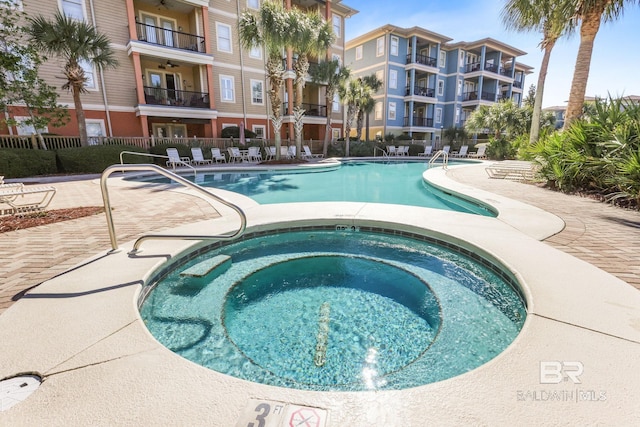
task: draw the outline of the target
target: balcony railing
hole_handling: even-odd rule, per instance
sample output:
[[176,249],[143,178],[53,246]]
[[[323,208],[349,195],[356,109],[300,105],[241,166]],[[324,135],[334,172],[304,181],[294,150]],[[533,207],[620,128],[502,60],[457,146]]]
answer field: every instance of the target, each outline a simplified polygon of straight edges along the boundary
[[496,94],[494,93],[487,92],[483,91],[481,95],[481,99],[484,100],[491,101],[495,102],[496,98]]
[[201,36],[196,35],[159,27],[142,23],[136,23],[138,40],[153,44],[169,47],[198,52],[205,52],[205,38]]
[[145,103],[149,105],[164,105],[180,107],[197,108],[210,108],[209,97],[208,93],[187,91],[144,86],[145,99]]
[[473,91],[469,92],[467,92],[463,93],[463,101],[471,101],[476,100],[478,99],[478,95],[477,92]]
[[[425,87],[415,86],[413,90],[413,95],[423,96],[428,97],[435,97],[435,88],[431,88]],[[405,96],[409,96],[411,93],[411,88],[410,86],[406,86],[405,91]]]
[[405,127],[410,126],[410,119],[412,119],[412,123],[411,126],[420,127],[433,127],[433,118],[430,118],[414,116],[412,118],[410,117],[404,117],[404,125]]
[[507,69],[500,67],[500,74],[507,77],[512,77],[512,70],[511,68]]
[[[302,107],[305,111],[305,116],[312,117],[327,117],[327,111],[325,105],[318,104],[302,103]],[[287,114],[288,103],[286,101],[283,105],[282,116]]]
[[[494,73],[503,75],[507,77],[512,77],[512,69],[506,69],[498,65],[492,64],[494,63],[485,62],[484,71],[489,71]],[[468,73],[477,71],[481,71],[481,63],[479,62],[472,63],[466,64],[465,69],[465,73]]]
[[480,71],[481,67],[480,68],[481,64],[478,62],[474,62],[476,63],[472,63],[466,64],[465,69],[465,73]]
[[[431,57],[426,55],[416,54],[416,56],[415,63],[420,64],[422,64],[433,67],[437,67],[437,58]],[[412,55],[408,54],[406,58],[406,63],[408,64],[413,62],[412,59]]]
[[500,69],[501,68],[497,65],[489,62],[485,62],[484,70],[487,71],[489,71],[495,73],[499,73]]
[[513,86],[514,87],[522,89],[522,82],[518,81],[514,81]]

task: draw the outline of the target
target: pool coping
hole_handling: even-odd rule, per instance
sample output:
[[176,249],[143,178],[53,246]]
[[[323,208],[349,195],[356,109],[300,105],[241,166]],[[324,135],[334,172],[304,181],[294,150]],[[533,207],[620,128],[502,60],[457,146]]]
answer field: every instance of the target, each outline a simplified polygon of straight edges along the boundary
[[[623,424],[637,415],[638,385],[632,374],[640,368],[638,359],[628,357],[640,350],[640,294],[621,280],[516,230],[518,225],[526,229],[527,222],[509,219],[511,205],[514,214],[527,207],[501,200],[498,219],[415,207],[361,203],[313,203],[261,205],[239,198],[247,212],[249,229],[254,231],[303,225],[354,224],[390,228],[442,237],[468,249],[483,247],[483,255],[508,267],[522,283],[528,303],[528,317],[521,334],[501,355],[471,372],[440,382],[405,390],[368,392],[315,392],[292,390],[247,382],[210,371],[181,358],[157,343],[143,325],[136,308],[136,299],[142,284],[164,260],[178,258],[198,243],[154,241],[145,243],[139,256],[132,258],[126,255],[133,242],[124,243],[120,252],[96,255],[80,266],[37,287],[0,316],[1,379],[22,373],[35,373],[44,377],[43,385],[25,401],[0,414],[0,424],[45,423],[52,425],[121,424],[159,424],[236,425],[251,399],[262,399],[328,409],[328,426],[351,425],[414,425],[430,420],[439,424],[512,424],[514,419],[539,424],[542,419],[557,424]],[[566,375],[556,384],[553,369],[542,383],[540,363],[579,362],[584,368],[579,385]],[[178,227],[174,232],[192,232],[206,227],[215,231],[230,231],[239,223],[230,215],[217,219]],[[438,172],[429,172],[429,179],[454,191],[469,191],[450,182]],[[496,196],[471,189],[472,194],[492,201]],[[528,213],[536,221],[541,212],[535,209]],[[536,235],[541,227],[534,224],[532,234]]]

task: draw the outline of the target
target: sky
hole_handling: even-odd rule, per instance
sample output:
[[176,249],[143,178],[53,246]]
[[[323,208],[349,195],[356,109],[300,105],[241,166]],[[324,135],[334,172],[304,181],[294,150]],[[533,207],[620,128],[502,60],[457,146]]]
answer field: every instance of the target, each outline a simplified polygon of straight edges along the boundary
[[[517,58],[518,62],[534,67],[534,73],[525,77],[525,93],[531,84],[537,84],[538,72],[542,59],[542,52],[538,46],[541,40],[541,33],[520,33],[506,30],[500,16],[505,0],[342,0],[344,4],[360,12],[348,19],[345,25],[347,40],[387,24],[408,28],[418,26],[451,38],[453,43],[464,41],[468,42],[491,37],[528,53]],[[631,4],[617,21],[602,24],[595,40],[586,96],[640,95],[640,4]],[[559,40],[552,52],[544,90],[543,107],[565,106],[568,99],[579,43],[579,32]]]

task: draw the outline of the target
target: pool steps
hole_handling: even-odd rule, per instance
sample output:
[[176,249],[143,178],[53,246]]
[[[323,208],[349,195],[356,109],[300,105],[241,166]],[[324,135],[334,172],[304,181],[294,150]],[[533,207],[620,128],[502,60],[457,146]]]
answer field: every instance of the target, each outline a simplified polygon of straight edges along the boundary
[[221,274],[228,270],[231,264],[231,257],[227,255],[219,255],[209,258],[199,263],[194,265],[180,273],[180,276],[184,276],[200,278],[208,276],[212,271],[217,269],[222,266],[221,271],[216,271],[216,273]]
[[171,294],[187,297],[195,297],[206,285],[219,276],[225,273],[230,267],[232,263],[230,256],[224,255],[217,255],[192,266],[179,273],[179,275],[187,280],[180,280],[179,283],[171,288]]

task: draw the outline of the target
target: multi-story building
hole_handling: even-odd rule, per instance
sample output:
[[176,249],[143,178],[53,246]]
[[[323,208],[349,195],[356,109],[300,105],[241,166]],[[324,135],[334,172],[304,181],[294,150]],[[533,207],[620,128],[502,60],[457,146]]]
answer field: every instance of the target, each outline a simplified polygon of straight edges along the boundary
[[[97,69],[89,64],[83,67],[88,78],[86,93],[81,96],[86,115],[88,132],[92,136],[216,137],[225,126],[237,126],[242,122],[246,128],[265,138],[270,138],[271,127],[268,120],[270,108],[266,94],[268,83],[265,79],[265,53],[262,48],[244,49],[240,46],[237,27],[238,16],[248,9],[259,10],[261,0],[118,0],[108,1],[86,0],[22,0],[23,10],[30,16],[41,15],[51,18],[57,10],[73,18],[90,22],[109,37],[119,65],[114,69]],[[309,81],[303,94],[306,111],[304,138],[323,138],[327,114],[332,114],[337,130],[342,126],[342,107],[333,105],[328,112],[325,105],[324,88]],[[357,12],[337,0],[284,0],[284,6],[315,10],[331,22],[337,37],[327,56],[344,59],[344,33],[345,18]],[[287,100],[293,99],[292,72],[287,72],[287,87],[282,97],[285,101],[283,137],[293,137],[293,121]],[[78,135],[71,94],[61,91],[61,102],[69,106],[71,121],[64,127],[46,130],[61,135]],[[51,84],[59,87],[63,63],[53,58],[41,67],[41,74]],[[18,107],[9,112],[19,120],[24,112]],[[30,131],[19,126],[5,131],[20,133]],[[292,58],[283,58],[290,70]]]
[[383,86],[374,96],[376,102],[369,131],[378,138],[391,133],[397,135],[405,134],[417,139],[437,140],[441,138],[442,129],[453,127],[462,127],[469,114],[480,105],[492,104],[503,99],[513,99],[517,104],[521,104],[525,75],[531,73],[532,68],[517,62],[516,58],[527,53],[491,38],[470,42],[451,43],[452,39],[419,27],[405,28],[386,25],[348,41],[345,62],[355,76],[375,75],[383,82]]

